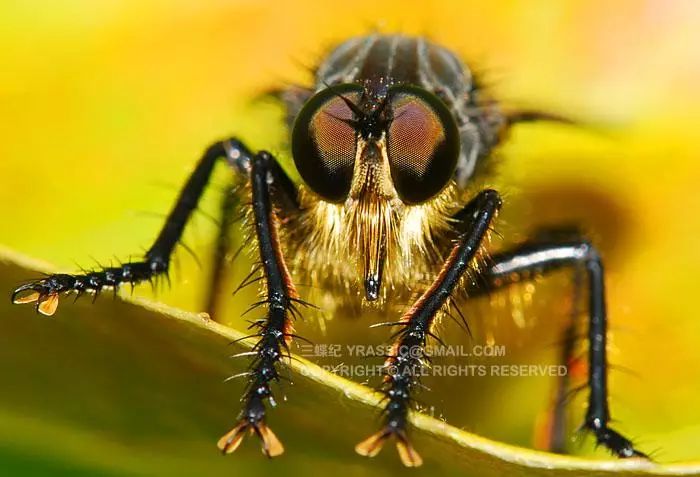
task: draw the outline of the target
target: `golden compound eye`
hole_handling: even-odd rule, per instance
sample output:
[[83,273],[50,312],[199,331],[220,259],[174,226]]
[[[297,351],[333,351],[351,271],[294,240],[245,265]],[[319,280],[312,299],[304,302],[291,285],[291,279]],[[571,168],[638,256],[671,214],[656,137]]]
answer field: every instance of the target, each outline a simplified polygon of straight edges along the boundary
[[320,91],[306,103],[295,120],[292,135],[292,153],[297,169],[305,183],[316,193],[324,199],[333,202],[341,202],[347,198],[351,186],[356,150],[356,131],[351,122],[355,119],[346,99],[356,104],[362,93],[362,86],[348,84],[333,87]]
[[393,183],[400,198],[407,204],[418,204],[426,201],[438,194],[448,183],[455,171],[460,150],[459,135],[455,120],[445,104],[435,95],[419,87],[399,85],[389,89],[392,118],[387,133],[387,150]]

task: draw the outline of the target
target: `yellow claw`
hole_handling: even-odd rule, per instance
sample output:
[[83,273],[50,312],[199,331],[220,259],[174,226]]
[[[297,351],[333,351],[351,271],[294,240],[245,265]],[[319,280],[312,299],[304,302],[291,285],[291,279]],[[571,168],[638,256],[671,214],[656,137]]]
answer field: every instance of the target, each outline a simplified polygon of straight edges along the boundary
[[38,301],[41,297],[40,293],[36,291],[33,291],[23,296],[18,296],[12,299],[14,304],[23,304],[32,303]]
[[370,436],[356,445],[355,449],[358,454],[368,457],[375,457],[382,449],[387,440],[390,436],[395,435],[397,440],[396,445],[399,456],[403,464],[408,467],[418,467],[423,464],[423,460],[410,443],[404,432],[394,432],[384,429]]
[[263,452],[269,457],[275,457],[280,455],[284,452],[284,448],[281,442],[268,426],[263,423],[259,423],[257,427],[263,443]]
[[423,461],[420,455],[417,453],[408,440],[398,439],[396,443],[398,453],[403,464],[407,467],[418,467],[422,465]]
[[13,304],[25,304],[37,302],[37,310],[41,313],[47,316],[53,315],[57,310],[59,299],[58,293],[42,293],[27,287],[20,287],[14,294],[12,300]]
[[370,436],[356,445],[355,450],[358,454],[368,457],[375,457],[381,450],[385,442],[389,435],[386,431],[380,431]]
[[219,439],[217,446],[223,453],[228,454],[234,452],[240,445],[247,430],[249,434],[256,434],[262,439],[262,450],[265,455],[271,458],[276,457],[284,453],[284,448],[281,442],[273,432],[264,422],[252,423],[244,420]]
[[59,300],[59,295],[55,293],[46,296],[42,296],[39,298],[38,311],[46,316],[52,316],[56,311],[58,306]]
[[230,431],[220,438],[217,444],[218,447],[223,453],[228,454],[234,452],[239,446],[242,441],[248,423],[241,423],[235,427]]

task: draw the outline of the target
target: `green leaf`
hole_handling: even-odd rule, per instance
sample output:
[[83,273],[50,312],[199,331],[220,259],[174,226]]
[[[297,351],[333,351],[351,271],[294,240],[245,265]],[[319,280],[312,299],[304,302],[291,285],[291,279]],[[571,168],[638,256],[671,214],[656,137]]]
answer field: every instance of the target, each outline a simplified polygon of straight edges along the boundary
[[[3,300],[0,322],[0,373],[3,382],[0,397],[0,467],[9,475],[100,475],[287,475],[392,475],[404,469],[391,448],[370,461],[355,454],[352,447],[376,426],[378,395],[366,387],[330,373],[298,356],[288,364],[293,383],[277,393],[290,398],[270,413],[269,424],[286,445],[286,454],[270,461],[259,452],[259,443],[248,439],[234,455],[221,457],[214,443],[234,422],[243,381],[223,382],[227,376],[245,370],[245,359],[227,360],[227,356],[253,346],[250,340],[231,347],[230,343],[246,334],[207,319],[206,315],[188,313],[140,298],[110,300],[104,297],[93,304],[83,299],[72,305],[65,300],[55,318],[47,318]],[[425,459],[424,467],[411,473],[487,476],[700,475],[700,464],[656,465],[641,461],[604,460],[592,461],[523,449],[475,436],[428,416],[415,414],[412,418],[414,443]],[[23,280],[37,276],[36,269],[47,271],[50,267],[0,249],[0,289],[8,292]]]

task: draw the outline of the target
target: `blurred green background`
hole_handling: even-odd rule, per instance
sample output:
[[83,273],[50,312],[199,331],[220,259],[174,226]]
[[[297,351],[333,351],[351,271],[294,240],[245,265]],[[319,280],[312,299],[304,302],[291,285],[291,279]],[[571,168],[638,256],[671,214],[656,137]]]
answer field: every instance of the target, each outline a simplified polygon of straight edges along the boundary
[[[700,125],[700,57],[700,8],[693,1],[457,2],[359,1],[341,5],[331,2],[177,1],[65,2],[4,2],[0,8],[0,132],[0,215],[6,225],[0,231],[0,244],[68,270],[137,255],[154,237],[179,188],[204,147],[216,139],[234,134],[287,158],[279,107],[251,100],[272,86],[310,80],[308,71],[336,41],[374,29],[425,34],[456,51],[483,73],[494,94],[507,104],[539,107],[606,127],[582,128],[533,124],[516,128],[499,152],[500,176],[492,182],[507,198],[498,228],[508,242],[520,239],[539,224],[581,223],[600,247],[608,267],[608,299],[612,330],[611,361],[632,372],[612,371],[612,409],[620,427],[664,463],[700,457],[700,322],[696,317],[696,278],[700,264],[697,130]],[[542,380],[457,380],[431,383],[433,391],[421,397],[452,424],[498,440],[532,447],[533,421],[545,409],[552,383]],[[79,413],[66,418],[51,413],[51,404],[74,394],[72,382],[23,381],[27,362],[50,371],[30,335],[5,325],[3,339],[29,354],[22,359],[5,359],[0,445],[8,461],[27,475],[45,452],[28,434],[37,425],[26,422],[38,411],[21,397],[30,391],[44,395],[41,418],[58,429],[56,440],[84,424]],[[522,303],[523,288],[476,304],[471,311],[477,341],[492,338],[508,345],[514,362],[554,362],[556,331],[566,313],[566,276],[538,285],[531,304]],[[184,237],[204,263],[201,269],[187,253],[179,252],[173,289],[157,294],[160,301],[198,312],[204,303],[214,225],[199,215]],[[304,324],[303,334],[318,342],[379,343],[385,338],[364,323],[333,316],[325,336],[314,319]],[[27,310],[3,307],[3,323],[32,319],[51,329],[59,342],[71,326],[71,305],[64,303],[54,320],[42,320]],[[105,364],[85,370],[85,381],[99,379],[84,398],[93,403],[116,384],[108,376],[129,370]],[[138,411],[106,405],[100,412],[118,416],[106,425],[127,429],[119,442],[141,432]],[[241,330],[240,312],[253,298],[246,293],[222,298],[218,319]],[[75,445],[101,461],[114,452],[104,444],[115,437],[110,434]],[[202,208],[215,215],[226,171],[220,170]],[[135,379],[144,400],[164,392],[163,383]],[[204,405],[235,409],[238,389]],[[229,266],[230,290],[249,272],[246,264]],[[229,422],[202,431],[202,442],[214,442]],[[604,458],[588,443],[572,445],[572,451]],[[230,371],[222,344],[220,376],[200,377],[217,380]],[[26,277],[7,269],[7,290]],[[575,401],[572,411],[572,426],[581,418],[583,401]],[[258,460],[257,446],[249,445],[238,451]],[[237,456],[215,466],[238,470]],[[468,337],[452,332],[450,343],[468,343]],[[366,461],[357,460],[358,474],[373,469]],[[522,310],[527,319],[522,327],[511,317]],[[334,459],[315,452],[308,459]],[[172,422],[164,406],[162,422]],[[156,464],[141,473],[155,475]],[[84,360],[95,360],[86,346]],[[381,459],[396,459],[386,450]],[[151,296],[147,286],[136,292]]]

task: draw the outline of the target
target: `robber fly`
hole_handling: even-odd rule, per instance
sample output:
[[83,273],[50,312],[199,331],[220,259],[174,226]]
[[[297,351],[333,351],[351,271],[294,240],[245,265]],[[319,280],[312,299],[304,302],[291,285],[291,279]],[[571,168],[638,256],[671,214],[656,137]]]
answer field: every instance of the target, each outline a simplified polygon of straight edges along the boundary
[[[421,369],[428,361],[424,350],[438,320],[465,289],[470,295],[505,287],[524,278],[569,266],[586,274],[588,290],[588,405],[583,426],[604,446],[619,457],[646,457],[626,438],[611,428],[607,397],[606,318],[603,265],[595,248],[582,237],[561,241],[534,240],[485,259],[479,255],[502,203],[497,190],[475,190],[476,179],[485,173],[493,150],[515,122],[558,118],[537,112],[505,113],[497,102],[486,97],[473,73],[450,51],[424,38],[376,34],[350,39],[336,47],[316,69],[313,87],[288,87],[277,94],[286,107],[293,160],[302,182],[296,184],[269,151],[253,152],[236,138],[216,142],[208,148],[184,186],[158,237],[141,260],[79,274],[57,274],[17,287],[12,296],[14,303],[35,303],[39,312],[52,316],[63,293],[99,292],[168,275],[172,253],[208,182],[216,161],[224,160],[246,184],[247,206],[260,263],[264,316],[253,324],[257,341],[237,424],[217,442],[225,454],[236,450],[247,433],[260,437],[263,451],[269,458],[283,453],[283,446],[266,422],[266,406],[275,404],[270,384],[279,378],[279,368],[295,335],[292,324],[300,305],[305,303],[294,285],[301,280],[345,300],[370,305],[384,313],[396,338],[385,365],[395,371],[383,377],[384,408],[382,428],[356,445],[357,453],[374,457],[391,437],[405,466],[420,466],[423,462],[407,435],[408,418]],[[397,304],[412,298],[413,306],[397,311]],[[424,289],[414,290],[411,284],[428,282]]]

